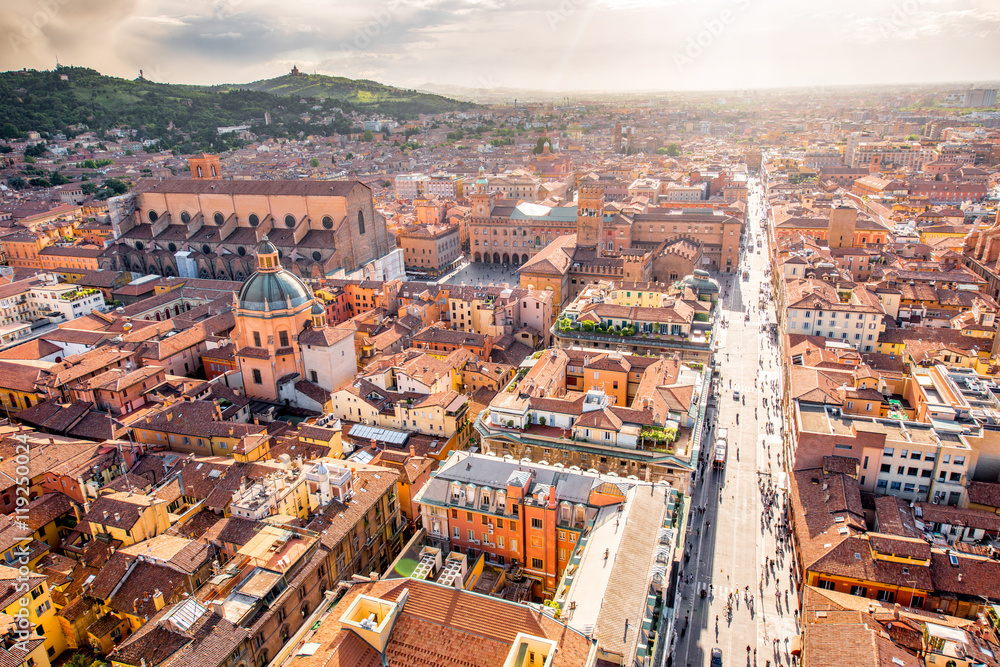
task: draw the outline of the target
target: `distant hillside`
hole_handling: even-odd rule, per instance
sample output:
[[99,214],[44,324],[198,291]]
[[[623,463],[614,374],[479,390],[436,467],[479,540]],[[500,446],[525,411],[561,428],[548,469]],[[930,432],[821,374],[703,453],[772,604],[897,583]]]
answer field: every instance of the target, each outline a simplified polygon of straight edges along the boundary
[[[119,126],[137,130],[136,140],[158,139],[158,147],[185,152],[231,148],[241,142],[236,134],[217,135],[216,127],[248,124],[264,135],[279,137],[342,134],[361,130],[343,115],[359,109],[402,120],[423,113],[434,113],[468,108],[474,105],[439,96],[406,91],[372,82],[312,75],[290,76],[249,84],[212,87],[157,83],[146,80],[129,80],[105,76],[91,69],[64,67],[51,71],[10,71],[0,73],[0,138],[18,138],[33,130],[45,134],[63,133],[70,137],[81,132],[70,128],[81,125],[101,133]],[[265,112],[271,115],[272,125],[264,126]],[[315,98],[327,98],[320,105]]]
[[439,95],[401,89],[368,80],[360,80],[316,74],[289,74],[280,77],[243,84],[229,84],[216,87],[221,90],[247,90],[265,92],[277,95],[333,99],[340,100],[357,107],[365,108],[376,107],[379,112],[391,115],[410,115],[420,113],[438,113],[473,108],[474,104],[460,101]]

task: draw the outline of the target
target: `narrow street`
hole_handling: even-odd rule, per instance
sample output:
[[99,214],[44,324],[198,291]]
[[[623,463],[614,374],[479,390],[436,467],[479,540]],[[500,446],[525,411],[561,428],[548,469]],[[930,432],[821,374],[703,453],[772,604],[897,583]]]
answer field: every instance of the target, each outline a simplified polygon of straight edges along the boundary
[[[720,373],[714,428],[701,448],[706,452],[705,467],[693,495],[690,515],[689,556],[682,579],[683,598],[678,619],[678,627],[688,626],[673,650],[673,665],[709,666],[712,648],[722,649],[724,665],[791,665],[790,638],[796,634],[796,594],[789,591],[789,551],[777,548],[787,482],[780,463],[780,420],[776,405],[780,380],[776,341],[767,330],[768,316],[774,309],[768,272],[767,241],[763,237],[763,197],[758,180],[752,179],[740,271],[721,279],[722,303],[720,316],[729,322],[717,335]],[[720,428],[728,429],[728,453],[724,469],[712,470],[713,442]],[[742,271],[749,270],[749,281],[742,280]]]

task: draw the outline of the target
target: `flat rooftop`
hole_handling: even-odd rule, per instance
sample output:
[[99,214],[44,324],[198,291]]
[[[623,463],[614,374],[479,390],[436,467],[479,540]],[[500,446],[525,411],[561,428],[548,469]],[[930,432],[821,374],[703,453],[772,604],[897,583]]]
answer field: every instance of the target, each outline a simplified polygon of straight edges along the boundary
[[[658,553],[662,549],[672,549],[673,542],[661,547],[660,536],[666,514],[669,487],[662,485],[639,485],[630,490],[622,512],[617,512],[617,506],[604,507],[598,514],[572,583],[563,598],[564,619],[570,627],[587,633],[593,627],[593,635],[604,650],[624,656],[625,664],[632,664],[642,633],[642,624]],[[606,563],[604,557],[606,548],[610,554]]]
[[929,445],[943,444],[953,446],[968,446],[959,433],[948,430],[936,430],[931,424],[923,422],[890,420],[832,414],[831,409],[820,406],[799,403],[799,417],[803,432],[808,432],[848,436],[852,436],[857,432],[884,433],[888,442],[898,442]]

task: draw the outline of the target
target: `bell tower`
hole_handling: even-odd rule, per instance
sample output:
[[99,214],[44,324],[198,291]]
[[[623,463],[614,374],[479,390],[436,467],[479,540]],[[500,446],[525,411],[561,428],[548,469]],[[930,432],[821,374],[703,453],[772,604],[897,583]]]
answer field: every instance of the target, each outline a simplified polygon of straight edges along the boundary
[[603,215],[604,203],[603,186],[587,184],[579,186],[577,199],[578,203],[577,214],[577,247],[586,248],[598,248],[602,242],[603,232]]
[[221,179],[221,168],[219,156],[202,153],[188,159],[191,177],[196,180],[200,179],[204,180]]

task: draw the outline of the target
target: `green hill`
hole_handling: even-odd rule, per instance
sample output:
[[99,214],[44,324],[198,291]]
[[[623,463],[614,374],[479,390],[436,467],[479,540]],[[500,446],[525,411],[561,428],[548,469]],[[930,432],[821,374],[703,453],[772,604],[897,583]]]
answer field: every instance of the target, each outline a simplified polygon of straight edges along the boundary
[[[168,84],[108,77],[88,68],[63,67],[52,71],[10,71],[0,73],[0,138],[17,138],[32,130],[49,135],[62,132],[71,137],[83,130],[78,127],[103,132],[119,126],[137,130],[136,139],[159,139],[158,147],[187,152],[212,149],[223,150],[241,142],[234,134],[218,136],[216,127],[249,124],[259,134],[278,137],[342,134],[360,130],[344,115],[354,111],[372,112],[401,120],[423,114],[471,108],[471,104],[440,96],[401,90],[373,82],[312,75],[288,76],[243,85],[207,86]],[[264,126],[265,112],[271,115],[272,125]]]
[[360,108],[377,108],[378,112],[390,115],[407,115],[419,113],[437,113],[474,108],[474,104],[459,101],[439,95],[401,89],[368,80],[359,80],[315,74],[287,75],[245,84],[229,84],[216,87],[221,90],[249,90],[285,96],[336,99]]

